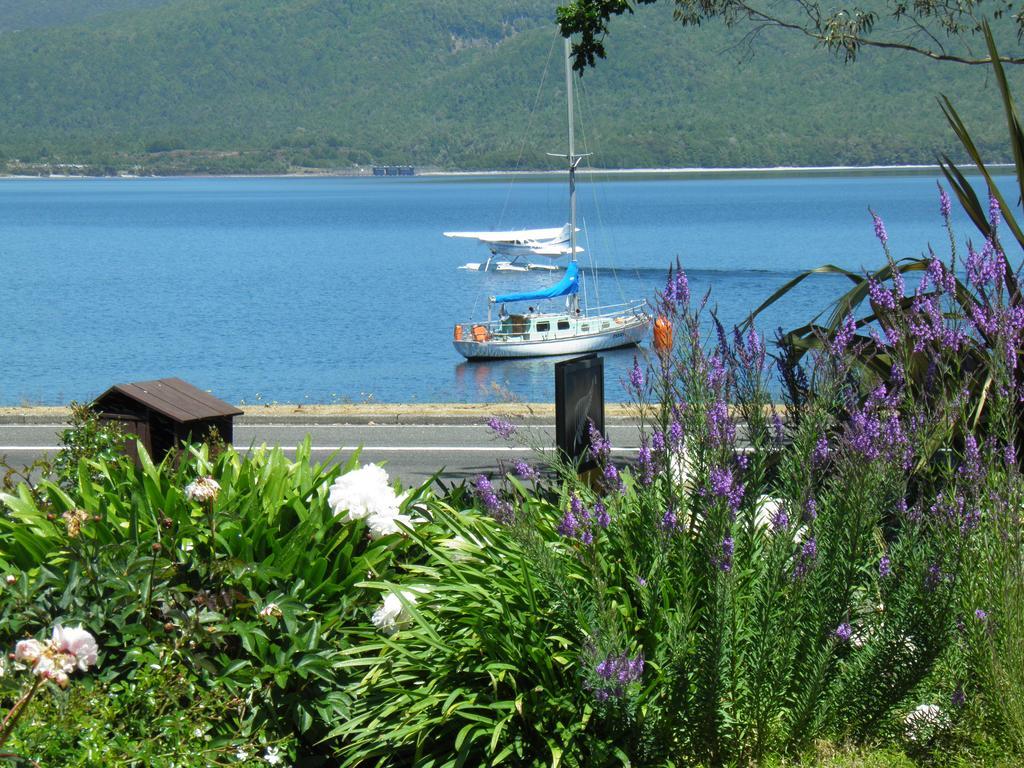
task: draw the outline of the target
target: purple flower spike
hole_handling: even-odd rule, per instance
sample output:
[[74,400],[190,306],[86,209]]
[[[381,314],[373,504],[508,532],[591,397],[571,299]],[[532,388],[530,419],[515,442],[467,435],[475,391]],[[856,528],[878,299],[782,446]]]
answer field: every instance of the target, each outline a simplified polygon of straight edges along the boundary
[[732,567],[732,561],[734,550],[734,539],[730,536],[726,536],[721,543],[722,555],[717,561],[718,568],[724,572],[730,572]]
[[643,372],[640,368],[636,357],[634,357],[634,363],[629,375],[630,383],[635,391],[640,392],[643,390],[644,384],[644,376]]
[[940,198],[940,214],[946,219],[948,219],[951,213],[951,206],[950,199],[944,188],[938,183]]
[[510,438],[516,431],[516,426],[506,420],[496,417],[491,417],[487,422],[487,426],[499,436],[505,439]]
[[610,516],[605,505],[599,501],[594,504],[594,517],[598,525],[602,528],[607,528],[610,524]]
[[872,212],[875,235],[883,246],[887,246],[888,236],[882,219],[877,215]]
[[665,433],[656,430],[651,437],[651,448],[653,452],[660,453],[665,450],[666,442]]
[[834,634],[839,641],[844,643],[849,641],[852,635],[852,626],[848,623],[844,622],[837,627]]
[[522,480],[537,480],[540,476],[539,471],[532,467],[525,460],[517,459],[513,465],[513,470],[515,475]]
[[879,562],[879,575],[881,578],[885,578],[891,575],[891,561],[888,555],[883,555]]
[[830,452],[829,442],[827,436],[820,436],[811,455],[812,464],[816,467],[820,467],[825,465],[828,461]]
[[665,510],[661,523],[661,527],[664,532],[671,534],[678,528],[678,519],[673,508],[671,506]]
[[1001,221],[1001,208],[998,199],[994,196],[990,194],[989,201],[989,215],[991,227],[995,230]]
[[670,423],[668,439],[669,439],[669,444],[674,448],[678,448],[681,446],[683,438],[683,429],[681,424],[678,421],[674,420]]
[[848,314],[845,318],[842,325],[837,332],[832,340],[831,349],[832,354],[836,357],[842,357],[856,332],[856,325],[852,314]]
[[977,608],[974,613],[976,619],[983,622],[987,619],[988,615],[986,611],[980,608]]
[[811,522],[817,518],[818,513],[816,500],[813,497],[806,500],[803,518],[805,522]]

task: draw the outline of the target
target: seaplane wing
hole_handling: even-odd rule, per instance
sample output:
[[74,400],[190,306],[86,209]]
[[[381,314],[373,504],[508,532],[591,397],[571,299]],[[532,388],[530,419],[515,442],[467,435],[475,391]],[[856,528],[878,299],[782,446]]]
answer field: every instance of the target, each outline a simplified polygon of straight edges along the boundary
[[568,239],[568,227],[559,227],[557,228],[549,228],[501,231],[461,232],[443,232],[445,237],[475,239],[481,242],[491,244],[532,245],[546,241],[558,241],[562,239]]

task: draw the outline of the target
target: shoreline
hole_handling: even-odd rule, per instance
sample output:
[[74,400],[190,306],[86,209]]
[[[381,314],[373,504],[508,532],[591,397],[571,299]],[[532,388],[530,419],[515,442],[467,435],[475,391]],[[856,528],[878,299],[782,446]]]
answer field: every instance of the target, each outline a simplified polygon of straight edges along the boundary
[[[53,181],[109,180],[136,181],[142,179],[365,179],[389,178],[406,181],[419,178],[453,178],[552,177],[564,174],[565,170],[462,170],[458,171],[426,170],[412,176],[394,177],[376,177],[369,173],[334,172],[270,174],[191,174],[98,176],[63,174],[37,175],[16,174],[0,175],[0,181],[48,180]],[[907,164],[903,165],[878,165],[856,166],[839,165],[817,166],[713,167],[617,168],[593,168],[582,171],[594,175],[623,176],[653,176],[658,175],[723,177],[749,175],[755,176],[846,175],[870,174],[893,175],[920,175],[940,172],[937,164]],[[1013,169],[1013,163],[995,163],[988,166],[998,172]]]
[[[235,419],[235,424],[352,424],[375,425],[446,424],[483,424],[493,415],[525,424],[551,424],[554,418],[554,405],[550,403],[496,403],[424,403],[420,404],[392,403],[349,405],[323,404],[308,404],[238,405],[245,413]],[[0,424],[33,424],[37,425],[66,424],[71,410],[66,406],[0,406]],[[636,415],[636,407],[629,403],[607,403],[605,412],[608,422],[633,421]]]

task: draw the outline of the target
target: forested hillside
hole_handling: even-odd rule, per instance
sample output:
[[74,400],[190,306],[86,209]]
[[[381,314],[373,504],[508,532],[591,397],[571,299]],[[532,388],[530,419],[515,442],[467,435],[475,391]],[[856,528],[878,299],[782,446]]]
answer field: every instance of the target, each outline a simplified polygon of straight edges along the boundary
[[169,0],[0,0],[0,32],[33,28],[63,26],[106,14],[128,10],[153,7],[169,2]]
[[[112,11],[79,24],[0,34],[0,150],[15,171],[75,164],[87,172],[281,172],[299,168],[344,169],[375,162],[455,169],[542,167],[553,162],[543,154],[565,143],[561,47],[552,23],[556,0],[201,0],[103,0],[94,5]],[[996,92],[984,69],[934,63],[908,54],[868,52],[855,64],[844,65],[792,35],[763,35],[751,52],[738,45],[740,35],[715,27],[686,31],[671,20],[671,3],[649,7],[618,24],[609,40],[609,59],[583,77],[581,134],[595,152],[593,163],[604,167],[821,165],[932,162],[936,149],[956,149],[934,101],[941,91],[953,99],[988,152],[1001,154],[1003,129]],[[73,18],[71,0],[42,0],[36,7],[35,24]],[[0,24],[17,27],[14,0],[0,0]]]

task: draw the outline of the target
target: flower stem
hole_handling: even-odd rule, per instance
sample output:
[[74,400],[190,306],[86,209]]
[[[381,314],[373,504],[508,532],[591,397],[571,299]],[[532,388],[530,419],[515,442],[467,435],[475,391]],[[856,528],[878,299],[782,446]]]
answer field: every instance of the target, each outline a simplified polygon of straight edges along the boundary
[[32,685],[19,699],[12,707],[0,725],[0,748],[4,745],[16,726],[25,708],[43,681],[43,678],[37,676]]

